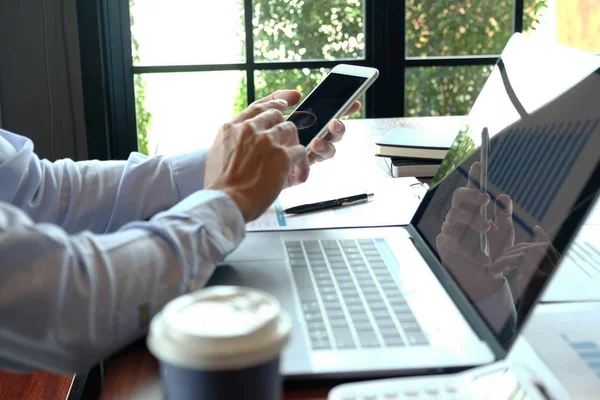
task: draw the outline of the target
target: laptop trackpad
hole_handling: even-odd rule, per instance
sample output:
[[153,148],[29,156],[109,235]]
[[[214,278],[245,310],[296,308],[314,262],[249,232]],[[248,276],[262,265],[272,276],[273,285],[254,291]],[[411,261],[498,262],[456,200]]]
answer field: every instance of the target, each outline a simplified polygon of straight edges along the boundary
[[286,258],[281,239],[280,233],[276,232],[248,232],[245,238],[237,248],[225,258],[224,263],[229,263],[241,261],[242,262],[257,260],[285,260]]
[[277,261],[247,261],[225,262],[218,267],[209,281],[207,286],[222,285],[235,285],[256,288],[271,294],[278,299],[281,305],[290,315],[293,322],[292,335],[293,339],[285,349],[282,360],[282,371],[286,376],[303,375],[310,374],[312,370],[310,361],[308,344],[302,339],[305,335],[296,310],[295,297],[290,294],[293,293],[291,280],[283,260]]

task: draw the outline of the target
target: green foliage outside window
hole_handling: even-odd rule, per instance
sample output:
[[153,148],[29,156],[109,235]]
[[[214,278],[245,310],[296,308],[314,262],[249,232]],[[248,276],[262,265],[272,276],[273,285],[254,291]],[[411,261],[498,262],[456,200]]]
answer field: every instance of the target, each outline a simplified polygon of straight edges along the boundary
[[[253,0],[253,14],[254,56],[256,61],[295,61],[313,59],[340,60],[364,57],[364,0]],[[513,2],[508,0],[406,0],[406,33],[407,55],[416,57],[468,55],[498,55],[512,34]],[[434,115],[466,115],[491,70],[491,66],[452,67],[413,68],[406,70],[405,100],[407,116]],[[259,65],[255,74],[256,99],[281,88],[296,88],[306,95],[315,87],[327,71],[300,69],[273,71],[260,70]],[[152,116],[144,107],[145,95],[145,83],[140,75],[136,75],[135,82],[138,137],[140,152],[148,153],[148,133]],[[524,27],[531,27],[547,4],[547,0],[525,0]],[[244,76],[234,106],[234,112],[239,114],[247,105],[246,79]],[[133,37],[133,56],[137,57],[137,43]],[[244,38],[244,32],[239,32],[240,38]]]
[[448,151],[448,153],[436,173],[432,181],[431,188],[435,187],[468,158],[477,148],[477,147],[471,136],[472,132],[470,126],[464,126],[461,130],[452,146]]
[[[476,55],[499,55],[512,34],[512,26],[514,3],[508,0],[493,1],[485,0],[406,0],[406,33],[407,55],[415,57]],[[405,94],[406,115],[411,116],[442,115],[466,115],[491,71],[491,66],[463,66],[461,67],[413,68],[406,71]],[[538,20],[541,11],[547,7],[547,0],[526,0],[523,18],[523,26],[529,28]]]

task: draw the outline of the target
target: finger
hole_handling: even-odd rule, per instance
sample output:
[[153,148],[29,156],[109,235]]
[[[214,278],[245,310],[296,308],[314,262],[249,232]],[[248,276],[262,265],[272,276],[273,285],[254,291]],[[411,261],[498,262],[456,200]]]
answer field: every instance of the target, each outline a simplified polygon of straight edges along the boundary
[[332,158],[335,154],[336,150],[334,145],[322,139],[316,139],[311,142],[310,146],[313,156],[313,161],[323,161]]
[[516,254],[508,255],[504,255],[495,261],[490,268],[493,273],[501,273],[506,269],[512,267],[519,266],[526,258],[526,254],[522,253],[518,253]]
[[295,146],[299,144],[298,131],[296,127],[292,122],[286,121],[278,124],[265,131],[264,134],[268,135],[272,140],[275,143],[285,147]]
[[333,143],[338,142],[342,139],[345,132],[345,125],[339,120],[332,120],[328,125],[328,134],[324,138],[325,140]]
[[551,247],[548,243],[531,243],[527,246],[521,247],[518,249],[509,249],[503,254],[508,255],[512,255],[520,253],[526,254],[530,259],[539,261],[542,258],[550,254],[551,255],[549,251]]
[[301,97],[301,93],[296,90],[279,90],[267,96],[252,103],[253,105],[258,104],[266,103],[271,101],[280,99],[286,101],[289,107],[295,105],[300,101]]
[[233,121],[233,123],[241,123],[247,120],[249,120],[270,109],[280,110],[278,112],[282,112],[288,107],[288,103],[284,100],[279,99],[275,100],[271,100],[267,102],[259,103],[254,103],[236,117]]
[[495,223],[499,230],[505,231],[509,230],[513,228],[513,221],[512,217],[513,213],[513,203],[510,197],[505,194],[501,194],[496,200],[494,210],[495,208]]
[[442,226],[441,233],[447,235],[453,236],[459,238],[463,238],[467,236],[472,231],[472,227],[466,224],[456,224],[452,225],[445,221]]
[[489,221],[487,220],[477,212],[473,212],[473,211],[465,207],[453,207],[449,212],[446,217],[446,221],[451,225],[469,225],[475,230],[481,232],[485,232],[489,231],[491,226]]
[[[453,207],[478,206],[485,205],[489,203],[490,199],[489,195],[480,191],[476,189],[470,188],[463,188],[461,187],[456,190],[453,195],[452,204]],[[479,210],[477,207],[477,213]]]
[[[442,223],[441,233],[444,234],[453,236],[457,236],[461,234],[461,230],[460,228],[459,230],[457,225],[451,225],[446,221],[444,221],[443,225]],[[464,229],[465,225],[460,227]]]
[[533,230],[533,237],[536,243],[542,243],[544,242],[547,243],[551,243],[550,239],[540,226],[536,225]]
[[480,189],[480,180],[481,166],[480,162],[476,161],[471,166],[469,171],[468,176],[467,188],[478,189]]
[[560,254],[553,244],[551,240],[545,232],[541,227],[536,225],[534,228],[534,240],[539,243],[546,243],[548,246],[548,256],[554,263],[558,263],[560,259]]
[[271,128],[284,122],[284,117],[281,111],[276,109],[267,109],[267,110],[248,120],[245,122],[252,124],[256,132],[258,133],[269,130]]
[[309,176],[310,168],[309,166],[305,165],[301,164],[303,165],[296,165],[292,167],[293,181],[290,181],[289,186],[296,185],[306,182]]
[[479,250],[471,251],[465,250],[460,241],[456,237],[442,234],[437,237],[436,243],[438,247],[438,251],[444,251],[452,253],[459,254],[464,257],[477,264],[482,265],[489,265],[491,261],[490,258],[480,251]]
[[541,243],[546,243],[548,246],[548,256],[553,262],[557,263],[560,259],[560,254],[554,246],[550,238],[540,226],[536,225],[533,231],[533,237],[536,242]]
[[354,114],[361,110],[361,103],[358,101],[351,106],[351,108],[343,115],[345,116],[349,116]]
[[[545,243],[534,243],[527,247],[528,248],[523,248],[521,252],[515,252],[518,254],[523,254],[527,257],[519,264],[519,269],[522,273],[527,272],[531,272],[535,271],[546,263],[551,260],[548,255],[548,245]],[[505,253],[507,254],[514,255],[515,253]]]
[[540,244],[528,242],[530,243],[520,243],[516,245],[510,247],[505,250],[503,254],[514,254],[522,252],[526,252],[532,247],[539,245]]
[[286,152],[287,152],[290,163],[291,166],[295,166],[301,168],[299,169],[308,170],[309,168],[309,163],[308,158],[305,147],[301,145],[296,145],[285,148]]

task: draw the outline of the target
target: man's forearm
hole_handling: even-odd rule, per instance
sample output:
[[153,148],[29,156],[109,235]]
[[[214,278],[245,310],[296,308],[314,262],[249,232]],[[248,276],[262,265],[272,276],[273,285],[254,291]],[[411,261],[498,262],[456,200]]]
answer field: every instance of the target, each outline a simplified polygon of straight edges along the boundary
[[29,139],[0,130],[0,174],[2,185],[0,200],[20,208],[36,222],[45,222],[58,224],[70,234],[86,230],[97,233],[114,232],[128,222],[148,219],[157,213],[167,209],[189,195],[203,188],[206,157],[206,149],[172,157],[147,157],[138,153],[132,153],[127,161],[84,161],[60,160],[53,163],[46,160],[40,160],[34,152],[33,144]]
[[0,267],[0,359],[11,360],[11,366],[20,365],[28,369],[47,369],[59,372],[83,371],[128,343],[144,334],[149,320],[168,301],[184,292],[202,287],[211,275],[216,263],[239,244],[244,234],[244,221],[237,207],[229,197],[220,192],[205,191],[194,194],[170,210],[160,214],[149,221],[129,224],[112,234],[98,236],[85,232],[71,237],[56,226],[35,224],[17,209],[0,205],[0,257],[3,261]]

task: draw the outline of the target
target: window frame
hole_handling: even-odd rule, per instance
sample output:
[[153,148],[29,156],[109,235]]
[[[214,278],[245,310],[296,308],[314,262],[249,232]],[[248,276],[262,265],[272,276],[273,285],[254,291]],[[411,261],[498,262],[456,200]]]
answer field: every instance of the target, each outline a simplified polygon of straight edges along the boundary
[[[135,74],[187,72],[226,71],[232,70],[245,71],[247,79],[247,100],[249,105],[255,100],[254,71],[262,70],[331,68],[341,62],[353,65],[372,66],[380,70],[380,76],[366,95],[365,118],[388,118],[405,116],[405,74],[408,68],[423,67],[450,67],[480,65],[494,65],[500,55],[412,57],[406,56],[405,18],[393,17],[406,15],[406,1],[390,0],[364,0],[365,20],[365,54],[363,59],[311,60],[282,62],[258,61],[254,60],[254,39],[252,33],[252,0],[244,0],[245,61],[240,63],[218,64],[146,66],[134,66],[132,57],[129,0],[78,0],[82,76],[90,158],[105,159],[126,159],[132,151],[138,151],[134,82]],[[524,0],[513,0],[512,33],[523,31]]]

